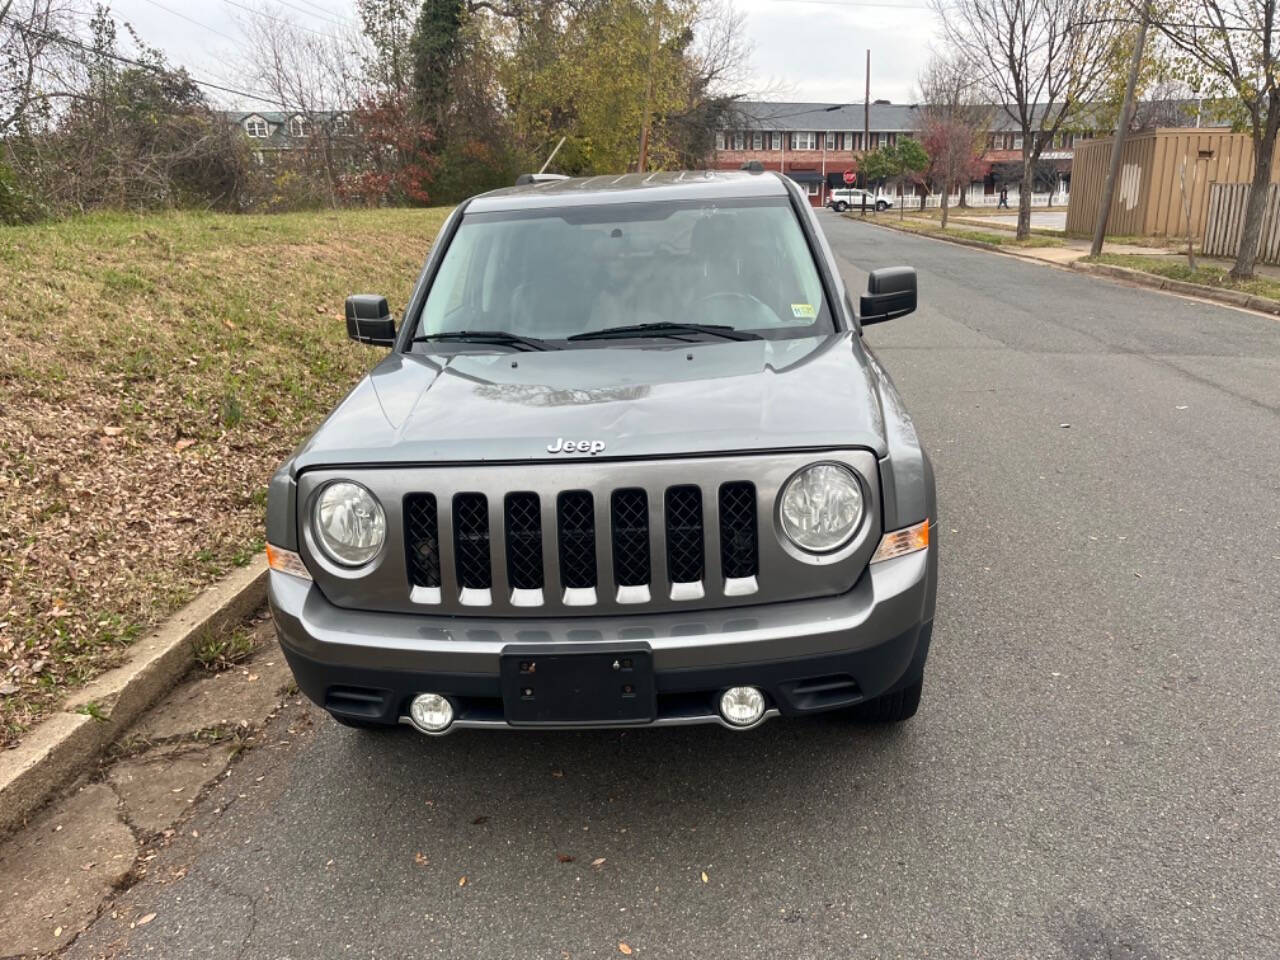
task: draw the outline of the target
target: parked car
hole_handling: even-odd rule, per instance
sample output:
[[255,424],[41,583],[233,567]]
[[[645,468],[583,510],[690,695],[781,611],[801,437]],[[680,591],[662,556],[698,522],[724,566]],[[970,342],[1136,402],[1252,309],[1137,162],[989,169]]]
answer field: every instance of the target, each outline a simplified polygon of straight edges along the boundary
[[842,212],[851,208],[861,208],[865,199],[866,208],[882,212],[894,205],[894,197],[882,194],[878,195],[862,189],[852,188],[831,190],[826,205],[837,212]]
[[348,336],[389,351],[273,476],[267,505],[269,598],[281,645],[301,690],[342,724],[369,727],[406,723],[433,735],[458,728],[657,726],[711,722],[742,731],[767,719],[843,708],[863,719],[901,722],[917,711],[931,638],[937,587],[936,502],[932,469],[897,390],[861,337],[864,326],[909,314],[917,305],[916,271],[907,267],[874,270],[856,313],[815,215],[793,182],[778,175],[734,171],[572,179],[501,189],[460,204],[440,231],[397,328],[384,297],[356,294],[345,303]]

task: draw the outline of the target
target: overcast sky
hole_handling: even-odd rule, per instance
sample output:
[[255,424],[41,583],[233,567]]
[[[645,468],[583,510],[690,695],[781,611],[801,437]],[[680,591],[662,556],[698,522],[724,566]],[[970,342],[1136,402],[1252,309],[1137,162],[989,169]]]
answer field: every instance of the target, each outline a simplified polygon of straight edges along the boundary
[[[924,0],[735,0],[735,5],[746,17],[745,27],[753,49],[753,93],[763,92],[772,99],[862,102],[866,51],[871,49],[871,96],[899,103],[914,102],[917,77],[937,36],[937,20]],[[237,28],[237,21],[257,0],[110,0],[115,19],[132,23],[146,43],[161,48],[172,62],[186,66],[196,78],[234,86]],[[357,20],[353,0],[275,0],[274,10],[310,29],[329,33]]]

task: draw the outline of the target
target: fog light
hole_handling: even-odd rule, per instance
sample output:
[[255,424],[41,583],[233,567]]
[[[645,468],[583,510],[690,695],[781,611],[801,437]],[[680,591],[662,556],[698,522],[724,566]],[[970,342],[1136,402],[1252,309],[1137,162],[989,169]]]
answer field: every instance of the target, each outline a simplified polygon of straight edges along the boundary
[[741,727],[751,726],[760,720],[764,713],[766,705],[764,694],[757,688],[748,686],[731,687],[723,693],[720,699],[719,710],[721,715],[726,722],[734,726]]
[[415,727],[424,732],[433,733],[442,732],[450,726],[453,721],[453,709],[449,700],[444,696],[433,693],[418,694],[412,701],[410,709],[410,717]]

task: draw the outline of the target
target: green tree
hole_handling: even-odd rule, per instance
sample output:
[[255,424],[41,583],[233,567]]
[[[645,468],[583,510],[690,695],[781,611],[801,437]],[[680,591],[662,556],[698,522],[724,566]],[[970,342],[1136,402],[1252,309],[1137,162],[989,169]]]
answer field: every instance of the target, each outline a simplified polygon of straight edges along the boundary
[[[858,166],[868,183],[886,183],[900,190],[907,182],[916,183],[929,165],[929,157],[920,143],[912,138],[903,138],[894,145],[879,148],[864,155]],[[905,207],[905,192],[899,207],[901,220]]]

